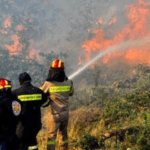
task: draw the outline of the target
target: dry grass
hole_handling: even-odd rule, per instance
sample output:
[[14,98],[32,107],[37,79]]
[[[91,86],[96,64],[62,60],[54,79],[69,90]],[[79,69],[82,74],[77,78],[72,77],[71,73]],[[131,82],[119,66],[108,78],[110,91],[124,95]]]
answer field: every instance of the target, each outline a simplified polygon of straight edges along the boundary
[[[84,133],[89,131],[91,130],[91,134],[96,136],[97,132],[98,134],[97,130],[101,130],[102,128],[102,121],[99,122],[98,119],[100,116],[100,109],[98,108],[80,108],[80,109],[70,112],[70,115],[68,127],[69,147],[70,150],[71,150],[75,149],[71,146],[79,140]],[[46,129],[47,125],[46,125],[49,118],[48,119],[49,108],[45,109],[44,114],[42,118],[43,129],[40,131],[37,137],[39,148],[39,150],[46,150],[47,144],[47,133]],[[94,125],[93,124],[94,128],[90,129],[91,128],[89,128],[92,123],[98,121],[98,123]],[[57,146],[58,145],[59,135],[58,136],[56,142]],[[79,147],[74,148],[77,150],[81,150],[81,148]]]
[[[77,110],[71,111],[70,114],[69,122],[68,127],[69,147],[69,150],[84,150],[78,146],[80,145],[77,145],[78,141],[80,141],[83,136],[84,135],[88,134],[94,137],[99,141],[101,140],[101,135],[103,135],[107,137],[113,130],[119,132],[121,128],[122,129],[127,126],[135,128],[137,125],[142,126],[142,121],[141,121],[143,116],[142,116],[140,112],[139,115],[132,121],[130,122],[126,121],[122,122],[122,127],[120,128],[118,128],[114,122],[110,123],[110,128],[107,127],[105,123],[105,117],[104,120],[101,116],[101,109],[94,107],[84,107],[86,108],[81,108]],[[48,117],[48,113],[49,113],[48,109],[46,109],[42,118],[43,128],[39,133],[37,138],[39,146],[39,150],[46,150],[47,144],[47,137],[46,124],[49,118]],[[115,135],[105,140],[105,149],[108,150],[116,150],[115,146],[116,144],[116,135],[114,134]],[[122,142],[122,146],[127,147],[132,147],[135,146],[130,143],[128,135],[126,135],[124,141]],[[59,134],[56,141],[56,147],[57,147],[59,142]],[[60,149],[59,148],[56,148],[56,150]]]

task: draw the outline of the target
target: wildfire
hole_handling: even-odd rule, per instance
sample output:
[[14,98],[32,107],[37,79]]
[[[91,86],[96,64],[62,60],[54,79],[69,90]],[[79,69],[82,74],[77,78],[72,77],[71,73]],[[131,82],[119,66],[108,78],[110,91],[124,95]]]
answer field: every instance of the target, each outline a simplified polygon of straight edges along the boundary
[[34,49],[30,49],[28,57],[32,59],[36,59],[35,58],[40,61],[41,59],[40,55],[36,52],[38,51]]
[[23,25],[17,25],[16,30],[21,31],[25,28],[24,27]]
[[21,52],[19,51],[23,51],[22,50],[24,46],[24,45],[20,43],[20,37],[16,34],[11,36],[13,37],[12,38],[14,42],[12,45],[5,45],[5,49],[8,50],[10,55],[17,55]]
[[108,24],[109,26],[115,23],[116,23],[117,19],[115,16]]
[[34,41],[30,41],[30,48],[29,53],[27,57],[31,59],[37,59],[39,61],[43,60],[42,59],[38,52],[37,51],[34,47]]
[[[10,16],[6,18],[4,22],[4,27],[5,29],[0,30],[0,32],[4,35],[11,35],[12,41],[13,39],[13,44],[7,45],[9,44],[5,44],[5,49],[9,51],[9,55],[11,56],[15,55],[19,55],[22,51],[25,46],[25,45],[21,43],[21,36],[20,32],[24,30],[25,29],[26,29],[24,25],[20,24],[15,27],[16,30],[14,30],[15,32],[12,36],[12,32],[9,30],[7,30],[8,26],[10,29],[10,27],[12,28],[11,24],[12,26],[11,16]],[[38,52],[33,48],[34,46],[33,47],[33,42],[31,42],[29,46],[28,56],[25,56],[26,58],[35,59],[40,61],[41,59],[41,58]],[[28,20],[31,21],[31,20],[32,19]]]
[[8,32],[4,30],[1,30],[2,35],[3,34],[7,34]]
[[4,22],[4,28],[12,27],[11,26],[11,16],[8,16]]
[[[135,3],[128,6],[127,7],[127,11],[126,15],[129,22],[122,31],[118,32],[110,39],[106,39],[106,35],[104,30],[99,28],[94,30],[96,31],[94,32],[95,36],[92,40],[86,40],[82,45],[83,50],[84,48],[84,53],[87,61],[89,61],[90,58],[91,60],[91,56],[92,52],[96,51],[101,51],[111,46],[117,45],[127,40],[133,40],[139,38],[143,38],[149,36],[150,36],[150,30],[148,26],[148,22],[150,15],[150,3],[146,2],[142,0],[139,0],[139,1]],[[112,53],[108,55],[103,59],[103,63],[108,63],[111,59],[116,58],[123,56],[124,59],[129,63],[146,63],[150,64],[150,54],[149,50],[150,48],[150,44],[146,44],[148,45],[142,47],[133,49],[128,49],[125,54],[125,52]],[[117,20],[115,16],[108,24],[108,26],[115,23]]]
[[103,23],[103,19],[101,18],[100,17],[96,23],[98,25],[102,24]]

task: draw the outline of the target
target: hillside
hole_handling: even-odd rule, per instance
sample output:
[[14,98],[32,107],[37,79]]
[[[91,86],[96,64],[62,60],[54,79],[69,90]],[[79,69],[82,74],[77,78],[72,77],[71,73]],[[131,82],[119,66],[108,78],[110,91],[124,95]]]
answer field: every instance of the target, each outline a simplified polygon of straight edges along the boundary
[[[73,108],[70,112],[70,117],[68,129],[69,139],[69,146],[70,150],[76,149],[77,150],[101,150],[146,150],[150,149],[150,102],[149,104],[150,96],[149,82],[150,80],[150,68],[146,65],[139,65],[136,69],[137,73],[132,78],[126,79],[122,81],[117,81],[109,86],[99,86],[91,88],[91,92],[87,95],[89,91],[83,91],[85,95],[80,98],[81,102],[76,109],[71,105],[75,105],[77,100],[81,95],[81,91],[79,91],[77,95],[74,96],[70,102],[70,107]],[[45,150],[46,146],[46,130],[45,128],[39,132],[38,139],[40,150]],[[43,126],[46,126],[47,115],[46,111],[43,117]],[[58,136],[57,143],[59,140]]]

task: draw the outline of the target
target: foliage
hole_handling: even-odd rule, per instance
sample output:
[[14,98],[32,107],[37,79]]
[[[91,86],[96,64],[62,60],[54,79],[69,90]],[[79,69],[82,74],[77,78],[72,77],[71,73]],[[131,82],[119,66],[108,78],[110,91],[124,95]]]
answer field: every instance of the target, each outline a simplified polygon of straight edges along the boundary
[[[70,102],[70,106],[76,102],[78,98],[78,109],[73,111],[71,115],[69,130],[70,144],[76,149],[83,149],[88,150],[95,149],[105,149],[118,150],[116,149],[125,150],[129,149],[132,150],[149,150],[150,148],[150,95],[149,83],[150,77],[150,67],[143,65],[139,65],[136,69],[137,69],[136,73],[131,78],[120,81],[112,85],[108,86],[89,87],[89,89],[77,92],[74,98]],[[93,111],[95,107],[96,108],[99,109],[99,115],[95,116],[95,119],[92,119],[93,121],[87,123],[89,116],[88,114],[92,107]],[[132,82],[132,78],[136,78],[136,82]],[[79,124],[73,128],[72,124]],[[124,85],[128,82],[125,81],[129,81],[128,86]],[[82,109],[82,113],[78,110]],[[78,116],[75,120],[75,116]],[[121,86],[119,85],[121,82]],[[84,118],[83,120],[80,118]],[[80,128],[80,130],[77,129]]]

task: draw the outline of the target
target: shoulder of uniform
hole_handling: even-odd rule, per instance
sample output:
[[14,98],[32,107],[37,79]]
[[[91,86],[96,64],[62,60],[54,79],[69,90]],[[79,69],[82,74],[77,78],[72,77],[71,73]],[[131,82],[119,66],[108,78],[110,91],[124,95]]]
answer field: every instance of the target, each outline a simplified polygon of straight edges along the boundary
[[20,87],[14,90],[12,90],[12,93],[15,94],[16,93],[22,89],[22,87]]
[[53,83],[54,82],[49,81],[45,81],[44,84],[49,85]]
[[41,89],[35,86],[32,86],[32,89],[36,90],[41,91]]
[[42,89],[41,89],[38,87],[33,86],[33,87],[35,90],[36,91],[40,93],[43,93]]
[[43,85],[42,84],[41,89],[45,89],[43,88],[48,87],[52,85],[53,83],[54,82],[46,81],[45,81]]
[[73,81],[69,79],[67,81],[71,83],[72,85],[73,83]]
[[70,80],[72,84],[74,83],[72,82],[74,81]]
[[14,93],[19,89],[14,89],[16,90],[12,90],[12,93]]

